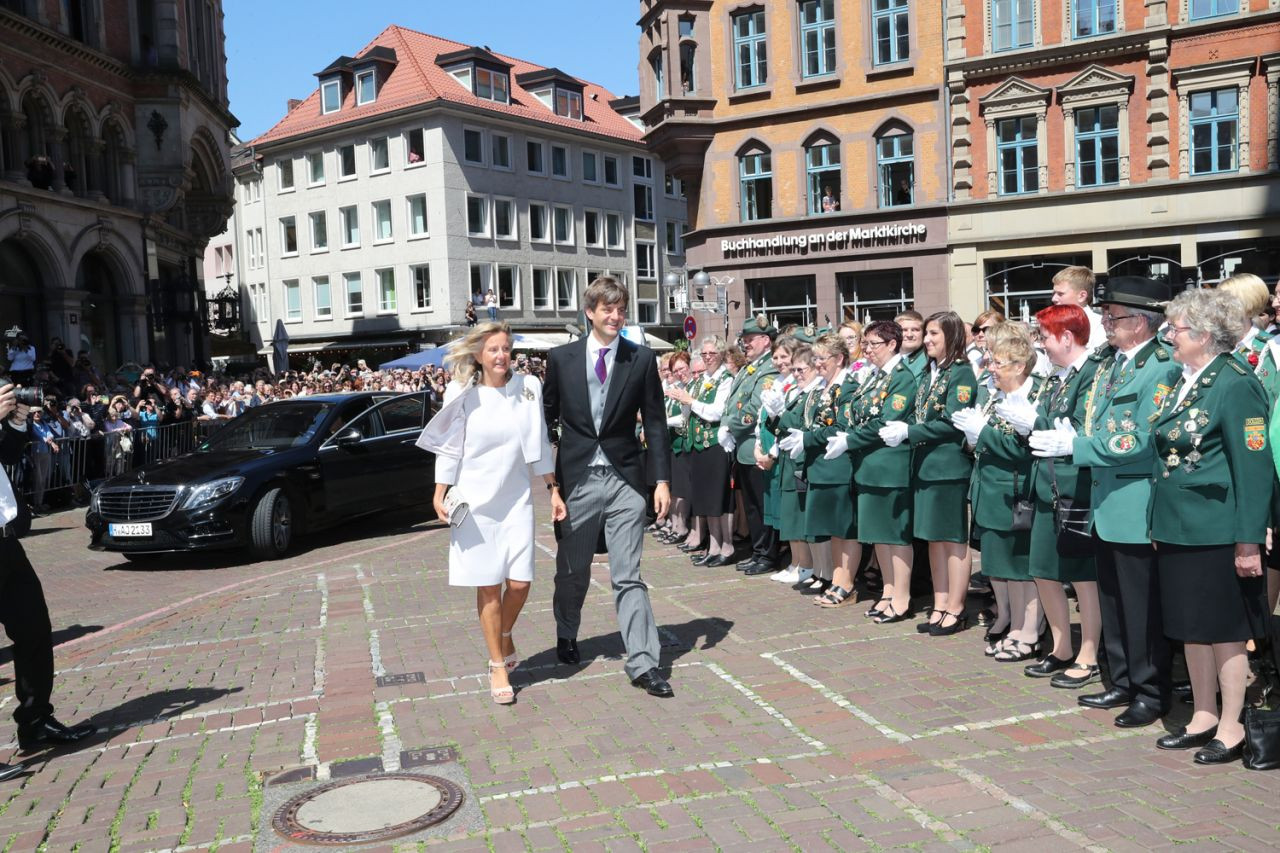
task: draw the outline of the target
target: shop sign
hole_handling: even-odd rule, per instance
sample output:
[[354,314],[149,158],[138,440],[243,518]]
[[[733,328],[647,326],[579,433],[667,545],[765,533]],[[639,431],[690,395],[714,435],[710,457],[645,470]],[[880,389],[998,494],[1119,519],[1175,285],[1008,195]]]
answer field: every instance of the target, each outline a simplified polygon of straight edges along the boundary
[[738,257],[750,255],[803,254],[821,251],[835,251],[909,245],[925,241],[927,233],[927,224],[915,222],[904,222],[871,227],[856,226],[845,229],[835,229],[795,235],[778,235],[742,238],[735,240],[721,240],[721,251],[725,257]]

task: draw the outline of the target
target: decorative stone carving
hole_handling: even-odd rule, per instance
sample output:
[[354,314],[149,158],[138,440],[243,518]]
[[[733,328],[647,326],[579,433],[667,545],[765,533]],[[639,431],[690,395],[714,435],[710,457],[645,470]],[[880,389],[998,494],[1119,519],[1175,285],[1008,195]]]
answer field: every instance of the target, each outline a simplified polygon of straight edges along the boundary
[[1128,185],[1130,146],[1128,123],[1128,107],[1135,80],[1133,76],[1120,74],[1098,65],[1091,65],[1057,88],[1058,98],[1064,113],[1065,152],[1066,160],[1064,172],[1066,191],[1075,189],[1076,165],[1075,114],[1078,109],[1115,104],[1118,108],[1117,131],[1120,185]]
[[1147,128],[1147,165],[1151,179],[1166,179],[1170,177],[1169,119],[1169,70],[1167,64],[1169,47],[1167,37],[1149,41],[1146,69],[1147,95],[1146,124]]
[[[1267,167],[1271,172],[1280,169],[1280,119],[1280,53],[1262,57],[1265,70],[1267,89]],[[1273,0],[1272,7],[1277,8],[1280,4],[1280,0]]]
[[988,189],[989,198],[997,196],[997,148],[995,123],[998,119],[1034,115],[1037,121],[1037,143],[1038,185],[1037,192],[1043,194],[1048,191],[1048,169],[1046,119],[1051,90],[1030,83],[1015,76],[1010,78],[979,100],[980,110],[986,121]]
[[1195,92],[1213,89],[1233,88],[1237,89],[1237,110],[1238,170],[1242,173],[1250,172],[1249,83],[1256,60],[1251,58],[1216,63],[1177,70],[1174,74],[1174,83],[1177,89],[1179,102],[1179,175],[1183,178],[1189,177],[1191,168],[1189,144],[1189,95]]
[[168,128],[168,122],[158,110],[153,110],[147,124],[147,128],[154,136],[157,151],[161,151],[163,144],[163,137]]

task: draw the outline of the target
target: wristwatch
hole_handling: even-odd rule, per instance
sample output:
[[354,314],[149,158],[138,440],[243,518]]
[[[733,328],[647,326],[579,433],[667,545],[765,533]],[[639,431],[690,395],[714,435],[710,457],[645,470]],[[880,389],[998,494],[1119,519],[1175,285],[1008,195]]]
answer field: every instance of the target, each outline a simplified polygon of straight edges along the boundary
[[552,482],[545,485],[548,491],[554,490],[559,488],[560,484],[556,481],[552,481]]

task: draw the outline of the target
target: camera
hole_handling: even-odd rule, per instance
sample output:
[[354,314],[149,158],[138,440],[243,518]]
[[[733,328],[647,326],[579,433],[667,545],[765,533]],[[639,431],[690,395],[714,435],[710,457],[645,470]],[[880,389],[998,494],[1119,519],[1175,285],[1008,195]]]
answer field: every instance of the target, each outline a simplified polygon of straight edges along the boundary
[[25,334],[21,328],[16,325],[4,331],[4,338],[11,343],[16,341],[20,338],[25,336]]
[[[43,407],[45,400],[45,396],[43,390],[39,388],[16,387],[13,391],[16,403],[32,408]],[[0,375],[0,388],[13,383],[13,380],[6,376]]]

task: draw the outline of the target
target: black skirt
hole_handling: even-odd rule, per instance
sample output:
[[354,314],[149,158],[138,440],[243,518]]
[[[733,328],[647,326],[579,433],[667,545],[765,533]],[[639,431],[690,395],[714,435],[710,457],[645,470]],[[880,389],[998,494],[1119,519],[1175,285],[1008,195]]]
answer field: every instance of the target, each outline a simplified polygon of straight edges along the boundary
[[1204,644],[1213,643],[1242,642],[1266,635],[1266,575],[1241,579],[1236,573],[1234,562],[1234,545],[1216,546],[1184,546],[1158,543],[1157,558],[1165,636],[1179,641]]
[[671,471],[671,493],[673,498],[690,499],[692,494],[691,465],[691,453],[672,454]]
[[720,445],[714,445],[706,449],[686,455],[691,457],[690,473],[691,481],[690,503],[692,515],[714,517],[730,513],[734,511],[734,499],[730,487],[731,457]]

